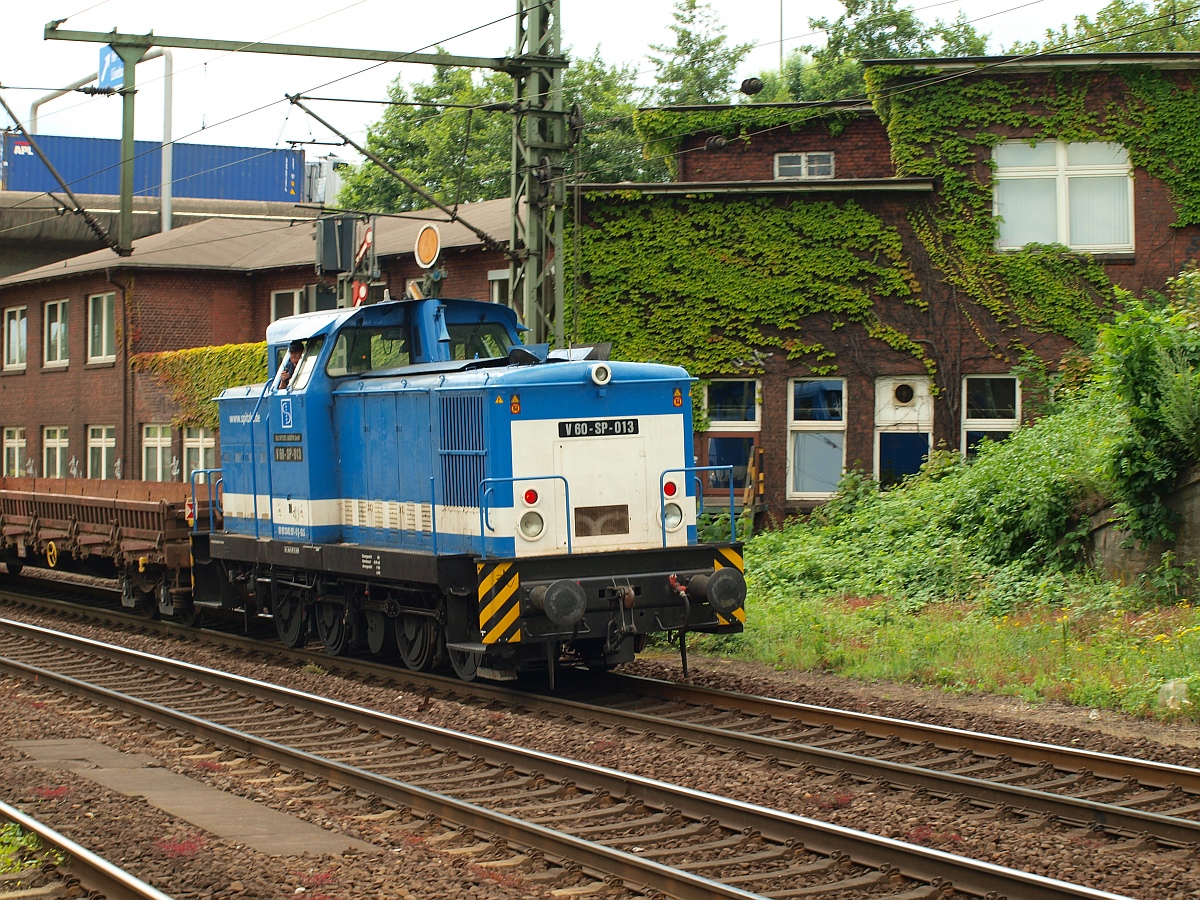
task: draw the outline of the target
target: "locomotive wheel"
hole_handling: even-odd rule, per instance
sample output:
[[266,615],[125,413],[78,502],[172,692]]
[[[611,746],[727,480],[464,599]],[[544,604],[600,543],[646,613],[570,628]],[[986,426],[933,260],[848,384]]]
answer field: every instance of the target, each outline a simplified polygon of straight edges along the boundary
[[6,564],[7,573],[11,576],[19,576],[23,568],[22,564],[11,562],[7,562]]
[[307,635],[307,621],[305,607],[299,595],[277,589],[273,601],[272,617],[281,643],[290,648],[298,648],[304,645]]
[[380,656],[391,651],[395,645],[392,634],[392,619],[380,610],[368,610],[363,613],[365,620],[365,636],[368,649],[372,655]]
[[402,660],[409,669],[416,671],[422,671],[428,668],[432,660],[435,646],[433,620],[425,616],[401,616],[395,628],[397,646]]
[[447,648],[448,657],[452,668],[457,677],[464,682],[474,681],[477,676],[479,667],[482,661],[483,655],[477,652],[456,650],[451,648]]
[[337,656],[344,655],[350,647],[351,631],[348,626],[345,605],[329,602],[318,602],[314,607],[318,636],[324,644],[327,653]]

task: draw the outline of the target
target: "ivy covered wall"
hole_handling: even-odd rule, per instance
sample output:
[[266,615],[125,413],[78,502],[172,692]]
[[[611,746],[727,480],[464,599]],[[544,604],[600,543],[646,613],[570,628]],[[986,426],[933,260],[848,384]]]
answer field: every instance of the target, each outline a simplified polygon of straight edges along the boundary
[[[938,70],[882,65],[867,70],[868,84],[877,109],[887,127],[898,176],[922,175],[940,180],[939,201],[933,210],[915,211],[911,217],[917,237],[949,282],[1000,323],[1021,323],[1034,330],[1054,332],[1076,341],[1090,342],[1101,320],[1111,314],[1116,298],[1112,283],[1132,273],[1060,246],[1031,246],[1019,251],[995,252],[998,224],[992,213],[992,149],[1004,140],[1110,141],[1124,145],[1134,168],[1142,170],[1135,208],[1137,251],[1132,263],[1145,271],[1151,253],[1163,249],[1162,228],[1200,225],[1200,99],[1195,74],[1124,65],[1106,69],[1032,71],[989,69],[950,78]],[[1131,288],[1162,287],[1190,255],[1187,246],[1149,280],[1135,276]],[[1152,201],[1156,181],[1169,195],[1169,209]],[[1195,248],[1194,233],[1184,243]]]
[[[619,356],[680,362],[700,376],[763,375],[763,436],[786,430],[786,378],[831,373],[847,379],[849,411],[846,464],[871,466],[873,379],[882,374],[925,370],[935,376],[935,439],[957,447],[962,375],[1009,372],[1034,358],[1052,365],[1075,344],[1088,345],[1119,304],[1121,290],[1159,289],[1200,251],[1200,104],[1196,73],[1088,61],[1076,69],[984,68],[948,72],[889,65],[867,71],[875,112],[885,127],[895,177],[928,179],[937,186],[931,198],[907,194],[897,215],[881,193],[799,195],[706,195],[645,197],[631,191],[585,197],[577,245],[572,249],[567,294],[576,293],[566,328],[584,340],[612,340]],[[1126,146],[1135,175],[1135,253],[1098,257],[1049,244],[998,253],[992,194],[994,146],[1012,140],[1115,141]],[[650,153],[703,154],[707,136],[721,135],[755,173],[764,173],[772,153],[827,148],[844,154],[867,129],[846,127],[872,113],[838,107],[746,105],[721,109],[644,111],[636,123]],[[788,453],[780,437],[767,477],[782,482]],[[707,163],[677,167],[731,181],[730,166]]]
[[132,371],[150,374],[166,387],[178,409],[172,423],[177,426],[217,429],[219,425],[218,409],[214,398],[228,387],[260,383],[266,380],[267,347],[265,342],[258,342],[140,354],[132,357],[130,363]]
[[674,362],[706,375],[761,371],[761,352],[773,350],[819,374],[837,369],[828,330],[855,329],[927,364],[924,350],[888,322],[887,304],[923,305],[919,285],[906,261],[899,231],[854,200],[790,200],[699,196],[668,199],[624,192],[586,198],[587,223],[574,254],[568,254],[567,284],[578,288],[567,308],[568,331],[584,341],[611,340],[623,358]]

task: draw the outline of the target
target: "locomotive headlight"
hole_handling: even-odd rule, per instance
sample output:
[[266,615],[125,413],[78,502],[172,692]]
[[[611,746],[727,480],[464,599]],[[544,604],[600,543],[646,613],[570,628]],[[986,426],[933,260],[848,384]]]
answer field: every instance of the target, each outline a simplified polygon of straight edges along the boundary
[[605,386],[612,380],[612,370],[606,363],[599,363],[589,367],[589,373],[592,381],[598,386]]
[[683,512],[680,506],[674,503],[667,503],[663,509],[663,521],[665,526],[668,531],[672,531],[678,528],[683,522]]
[[544,529],[544,520],[540,514],[532,510],[525,513],[521,518],[519,522],[519,528],[522,536],[529,540],[533,540],[540,536]]

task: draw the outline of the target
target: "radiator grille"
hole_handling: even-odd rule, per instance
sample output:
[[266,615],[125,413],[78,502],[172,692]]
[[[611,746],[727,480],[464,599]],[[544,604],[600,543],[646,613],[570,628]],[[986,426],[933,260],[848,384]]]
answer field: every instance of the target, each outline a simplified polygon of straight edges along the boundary
[[485,476],[486,464],[486,443],[484,431],[484,398],[480,395],[449,395],[440,397],[441,427],[441,445],[442,501],[445,505],[475,507],[479,506],[479,484]]
[[593,537],[625,534],[629,534],[629,505],[606,505],[593,507],[580,507],[575,509],[575,536],[580,537]]

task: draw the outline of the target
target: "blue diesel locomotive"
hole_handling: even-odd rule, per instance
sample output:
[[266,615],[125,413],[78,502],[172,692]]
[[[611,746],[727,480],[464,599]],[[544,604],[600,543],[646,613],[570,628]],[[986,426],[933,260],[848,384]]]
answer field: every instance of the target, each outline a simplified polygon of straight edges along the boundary
[[[314,635],[335,655],[363,645],[376,654],[397,651],[405,664],[418,671],[446,661],[460,678],[511,678],[523,669],[553,669],[564,657],[601,669],[632,659],[651,632],[678,632],[683,653],[686,632],[733,633],[743,629],[745,589],[740,544],[697,542],[698,474],[693,464],[690,377],[681,367],[609,361],[597,347],[555,351],[521,345],[516,315],[504,306],[468,300],[402,300],[300,315],[275,322],[268,328],[269,382],[226,390],[219,398],[223,528],[193,535],[192,605],[269,612],[284,643],[296,647]],[[294,368],[283,363],[288,347],[304,351]]]

